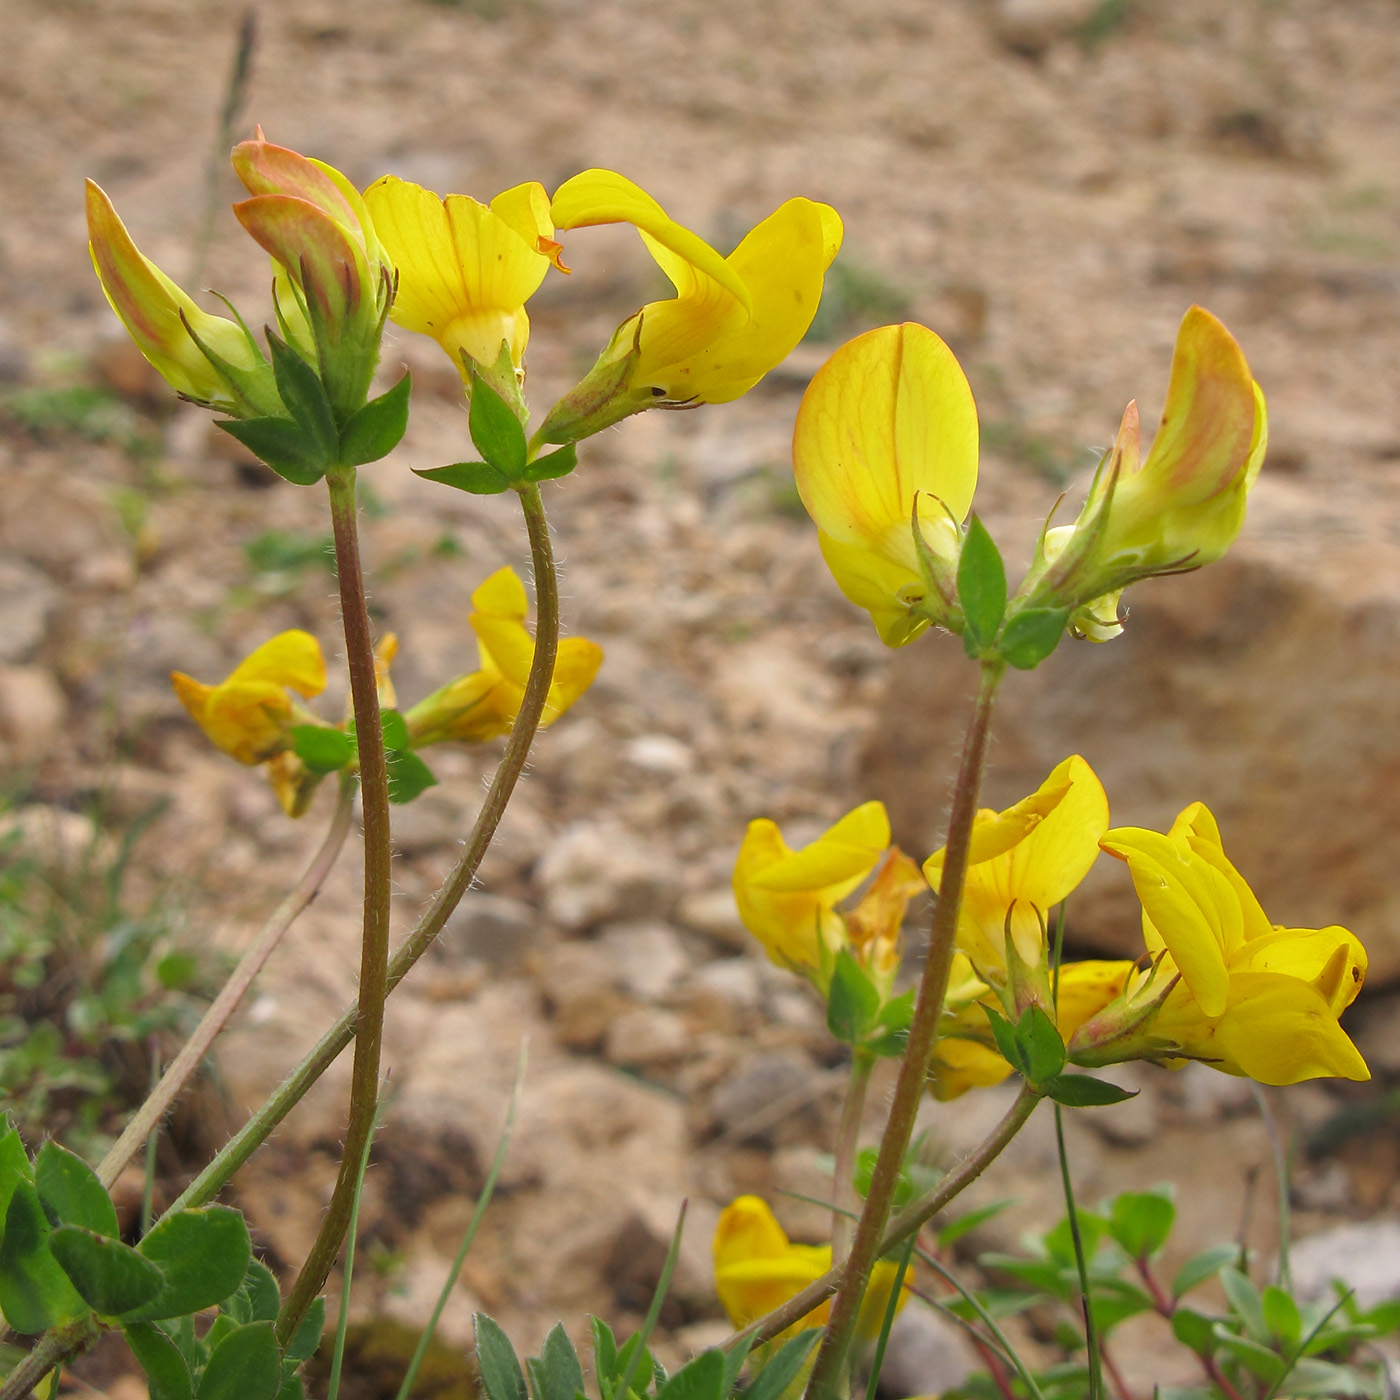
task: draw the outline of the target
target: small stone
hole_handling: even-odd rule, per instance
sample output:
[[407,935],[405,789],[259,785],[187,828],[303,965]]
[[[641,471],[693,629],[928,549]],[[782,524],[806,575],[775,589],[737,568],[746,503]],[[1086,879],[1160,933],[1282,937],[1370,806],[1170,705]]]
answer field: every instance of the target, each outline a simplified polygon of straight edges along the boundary
[[1368,996],[1348,1016],[1346,1029],[1373,1073],[1379,1073],[1392,1077],[1400,1076],[1400,1038],[1395,1034],[1396,1018],[1400,1013],[1400,995],[1390,993],[1378,996]]
[[544,892],[546,912],[553,921],[567,929],[581,930],[611,919],[624,919],[666,913],[674,883],[658,856],[644,848],[628,831],[611,824],[582,822],[571,825],[546,851],[535,868],[535,875]]
[[628,742],[624,750],[624,759],[634,767],[646,773],[664,776],[682,776],[694,768],[694,755],[690,748],[679,740],[664,734],[640,735]]
[[599,943],[613,960],[616,982],[638,1000],[655,1001],[669,992],[688,970],[691,960],[677,932],[667,924],[656,920],[639,920],[607,925],[600,933]]
[[735,1011],[750,1013],[757,1011],[763,1003],[763,989],[760,969],[752,958],[740,957],[719,960],[705,965],[692,974],[690,981],[692,987],[719,998]]
[[395,845],[405,855],[413,855],[456,844],[465,838],[471,827],[473,815],[462,800],[461,795],[444,787],[430,788],[412,802],[394,808],[393,837]]
[[25,661],[31,656],[45,636],[49,618],[59,602],[58,590],[43,572],[18,560],[8,559],[0,562],[0,597],[5,601],[0,613],[0,662],[12,663]]
[[17,754],[29,759],[44,749],[62,726],[66,710],[66,699],[54,676],[45,668],[33,666],[0,666],[0,739],[9,743]]
[[676,911],[677,921],[683,926],[703,935],[724,946],[744,952],[754,945],[753,937],[742,923],[732,888],[725,886],[689,895],[682,899]]
[[539,984],[551,1012],[551,1026],[554,1036],[560,1043],[575,1049],[587,1049],[597,1045],[615,1019],[630,1009],[631,1003],[616,989],[612,960],[601,946],[584,943],[565,943],[552,951],[539,974]]
[[1355,1303],[1364,1310],[1391,1299],[1400,1298],[1400,1222],[1393,1220],[1376,1220],[1340,1226],[1294,1243],[1289,1255],[1295,1291],[1299,1299],[1318,1299],[1332,1296],[1331,1285],[1335,1279],[1355,1291]]
[[90,859],[100,839],[96,825],[88,816],[49,804],[30,804],[0,815],[0,843],[16,837],[23,852],[45,865],[72,866],[85,859]]
[[1192,1062],[1169,1075],[1164,1086],[1166,1092],[1180,1103],[1187,1116],[1202,1121],[1213,1121],[1256,1111],[1250,1081],[1218,1071],[1201,1062]]
[[778,1124],[798,1113],[820,1094],[822,1087],[818,1070],[807,1058],[792,1050],[759,1054],[736,1074],[719,1085],[711,1095],[711,1111],[724,1136],[736,1142],[765,1141]]
[[[678,1202],[643,1195],[633,1201],[612,1242],[604,1275],[612,1283],[619,1305],[641,1313],[650,1301],[674,1235],[678,1212]],[[714,1203],[703,1199],[691,1199],[687,1208],[675,1270],[668,1293],[668,1304],[675,1303],[670,1321],[663,1310],[663,1321],[672,1326],[716,1310],[712,1241],[721,1211]]]
[[605,1055],[610,1063],[627,1068],[646,1068],[679,1060],[692,1048],[692,1037],[683,1020],[675,1014],[664,1009],[645,1007],[624,1012],[611,1022],[606,1032]]
[[534,908],[523,901],[478,891],[470,891],[447,921],[436,944],[443,954],[455,959],[478,960],[498,969],[519,966],[538,945],[542,919]]
[[957,1328],[925,1307],[909,1304],[904,1307],[892,1324],[880,1377],[882,1393],[893,1395],[936,1396],[961,1385],[978,1366],[968,1345]]
[[1101,0],[998,0],[995,9],[995,25],[997,36],[1006,47],[1028,56],[1039,56],[1054,42],[1071,34],[1091,19]]
[[[450,1271],[450,1261],[432,1252],[410,1254],[395,1273],[394,1286],[385,1293],[379,1305],[382,1313],[414,1328],[422,1328],[432,1314]],[[469,1350],[474,1340],[474,1316],[481,1306],[466,1290],[459,1279],[450,1292],[436,1327],[436,1337],[449,1346],[462,1350]]]

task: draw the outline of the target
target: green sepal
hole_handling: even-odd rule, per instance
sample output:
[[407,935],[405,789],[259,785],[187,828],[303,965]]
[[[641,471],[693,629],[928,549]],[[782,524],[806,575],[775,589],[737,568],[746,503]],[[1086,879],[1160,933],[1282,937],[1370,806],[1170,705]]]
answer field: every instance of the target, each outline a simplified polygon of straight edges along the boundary
[[862,1044],[873,1027],[880,1008],[880,997],[868,974],[863,970],[847,949],[841,949],[836,958],[827,997],[827,1023],[830,1033],[840,1042],[854,1046]]
[[912,1023],[915,993],[911,990],[891,999],[880,1009],[873,1032],[864,1043],[864,1048],[878,1057],[899,1058],[904,1054],[908,1043],[909,1029]]
[[214,1346],[195,1394],[195,1400],[274,1400],[282,1386],[282,1370],[272,1322],[262,1321],[235,1328]]
[[1199,1252],[1184,1263],[1173,1281],[1172,1290],[1174,1298],[1179,1298],[1213,1277],[1239,1256],[1239,1249],[1231,1245],[1216,1245]]
[[165,1332],[150,1323],[132,1323],[122,1329],[125,1340],[147,1376],[151,1400],[192,1400],[193,1384],[190,1368],[179,1347]]
[[50,1139],[41,1148],[34,1163],[34,1184],[51,1225],[72,1224],[111,1238],[119,1236],[119,1226],[115,1206],[95,1173],[82,1159]]
[[1175,1207],[1171,1197],[1161,1190],[1142,1192],[1123,1192],[1112,1201],[1110,1216],[1110,1229],[1113,1237],[1131,1258],[1138,1261],[1145,1261],[1155,1256],[1164,1246],[1175,1220]]
[[1184,1307],[1177,1307],[1171,1314],[1171,1328],[1176,1339],[1193,1352],[1210,1357],[1217,1348],[1215,1329],[1216,1319]]
[[460,462],[438,468],[426,469],[412,469],[416,475],[476,495],[500,494],[511,488],[512,482],[488,462]]
[[0,1310],[11,1329],[25,1335],[39,1334],[57,1323],[86,1312],[85,1304],[47,1246],[48,1222],[36,1188],[26,1180],[15,1184],[6,1214],[4,1238],[0,1245]]
[[400,380],[385,393],[369,401],[352,416],[340,433],[339,460],[342,466],[359,466],[380,460],[389,454],[401,441],[407,428],[412,376],[406,371]]
[[399,750],[409,748],[410,738],[407,722],[398,710],[383,710],[381,714],[381,729],[384,745],[387,750]]
[[162,1290],[151,1302],[139,1309],[133,1321],[150,1321],[190,1314],[221,1303],[241,1285],[251,1257],[251,1246],[244,1217],[237,1211],[221,1205],[181,1211],[159,1222],[140,1242],[138,1252],[161,1267],[166,1279]]
[[494,1320],[484,1313],[477,1313],[475,1317],[475,1353],[483,1387],[489,1400],[528,1400],[525,1378],[514,1349],[504,1331]]
[[727,1400],[724,1388],[726,1370],[724,1353],[717,1348],[713,1347],[703,1351],[675,1372],[657,1392],[654,1400]]
[[296,422],[279,416],[236,420],[216,420],[216,426],[237,439],[274,472],[292,484],[313,485],[324,476],[327,464],[305,432]]
[[355,745],[350,736],[342,730],[316,725],[307,724],[293,727],[289,732],[293,742],[293,751],[312,773],[325,774],[341,770],[348,766],[355,759]]
[[1069,610],[1046,608],[1032,608],[1015,614],[1008,619],[997,648],[999,655],[1012,667],[1022,670],[1033,670],[1055,651],[1064,633],[1069,617]]
[[975,657],[994,643],[1005,612],[1007,589],[1005,566],[1000,552],[978,516],[974,514],[970,519],[960,549],[956,578],[959,603],[964,615],[964,643],[969,655]]
[[115,1317],[135,1310],[154,1298],[163,1284],[163,1274],[160,1268],[117,1239],[73,1224],[65,1224],[52,1231],[48,1237],[48,1248],[85,1302],[103,1317]]
[[1041,1006],[1032,1003],[1023,1014],[1016,1027],[1016,1040],[1021,1052],[1021,1062],[1025,1077],[1035,1086],[1058,1076],[1066,1063],[1066,1053],[1063,1041],[1055,1024]]
[[561,1323],[556,1323],[547,1336],[539,1356],[528,1361],[527,1366],[534,1400],[572,1400],[584,1390],[584,1378],[579,1358]]
[[1077,1107],[1093,1107],[1114,1105],[1135,1097],[1139,1091],[1127,1091],[1106,1081],[1097,1079],[1089,1075],[1069,1073],[1057,1075],[1036,1085],[1043,1094],[1064,1106]]
[[809,1328],[788,1340],[772,1357],[745,1392],[744,1400],[780,1400],[800,1372],[823,1328]]
[[528,451],[527,441],[524,428],[516,414],[491,384],[474,367],[471,380],[471,399],[469,413],[469,432],[473,443],[484,459],[512,484],[525,479]]
[[318,454],[323,468],[335,464],[340,444],[340,437],[330,399],[318,374],[296,351],[269,330],[267,339],[279,394],[291,417],[302,430],[312,450]]
[[574,444],[566,444],[555,451],[542,456],[527,464],[523,471],[523,479],[530,482],[536,482],[561,478],[573,472],[577,466],[577,451]]
[[388,772],[388,796],[391,803],[401,805],[411,802],[429,788],[436,785],[438,781],[425,762],[415,753],[407,749],[389,751],[386,755],[386,764]]

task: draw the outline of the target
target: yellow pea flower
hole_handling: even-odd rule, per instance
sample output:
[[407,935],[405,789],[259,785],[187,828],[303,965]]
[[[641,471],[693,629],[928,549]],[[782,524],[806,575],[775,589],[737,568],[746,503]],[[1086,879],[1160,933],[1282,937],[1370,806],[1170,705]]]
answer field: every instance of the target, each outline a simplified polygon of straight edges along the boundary
[[[764,1200],[748,1194],[734,1200],[721,1214],[713,1241],[716,1291],[736,1330],[750,1324],[790,1299],[831,1268],[832,1247],[792,1244]],[[878,1336],[898,1271],[897,1265],[887,1259],[876,1262],[857,1322],[857,1335],[865,1342]],[[830,1307],[829,1299],[773,1340],[781,1341],[807,1328],[827,1323]],[[895,1311],[906,1303],[910,1281],[907,1273]]]
[[444,198],[396,176],[383,176],[365,191],[364,202],[400,278],[390,317],[399,326],[437,339],[469,385],[473,366],[488,371],[500,361],[505,346],[516,373],[522,370],[530,326],[524,305],[541,284],[551,264],[564,271],[550,221],[548,199],[542,186],[532,181],[503,192],[486,205],[466,195],[450,194]]
[[1116,633],[1116,592],[1142,577],[1195,570],[1223,556],[1243,526],[1247,499],[1260,470],[1267,445],[1267,416],[1263,395],[1238,344],[1218,319],[1197,305],[1185,314],[1177,339],[1161,424],[1146,460],[1139,465],[1139,422],[1136,404],[1128,405],[1113,450],[1106,456],[1076,524],[1047,531],[1039,555],[1018,594],[1020,608],[1058,607],[1074,611],[1072,623],[1089,637]]
[[[1051,909],[1080,883],[1097,857],[1100,839],[1108,829],[1109,809],[1102,785],[1084,758],[1075,755],[1059,763],[1035,794],[1001,813],[984,809],[975,818],[957,941],[979,976],[994,987],[1004,987],[1008,980],[1008,939],[1020,963],[1032,970],[1045,967],[1045,931]],[[939,851],[924,864],[924,874],[936,891],[942,872],[944,852]]]
[[1224,1071],[1275,1085],[1328,1075],[1363,1081],[1371,1076],[1363,1060],[1337,1020],[1359,991],[1367,966],[1365,950],[1355,936],[1343,928],[1291,929],[1271,924],[1246,882],[1225,855],[1215,819],[1202,803],[1184,809],[1167,835],[1136,828],[1118,828],[1105,835],[1102,848],[1127,863],[1143,909],[1143,932],[1155,968],[1127,990],[1124,1002],[1084,1025],[1070,1051],[1083,1064],[1130,1058],[1200,1059]]
[[907,644],[934,622],[947,623],[957,619],[956,566],[961,526],[971,507],[978,471],[978,420],[970,387],[955,357],[940,338],[922,325],[912,323],[873,330],[840,347],[813,378],[798,410],[792,455],[799,493],[818,530],[823,555],[844,595],[870,613],[882,640],[891,647]]
[[[524,584],[508,565],[490,576],[472,594],[474,609],[468,619],[477,637],[481,669],[452,681],[407,711],[405,717],[415,747],[446,741],[481,742],[509,733],[519,712],[534,655],[534,642],[527,629],[528,605]],[[540,726],[549,726],[588,689],[600,668],[603,652],[597,644],[579,636],[560,640],[553,677]]]
[[736,861],[732,883],[741,918],[761,944],[772,962],[807,975],[824,993],[837,952],[849,944],[845,922],[835,907],[863,883],[881,862],[890,843],[890,827],[884,804],[873,800],[853,809],[813,842],[795,851],[786,844],[776,823],[766,818],[750,821]]
[[184,291],[139,252],[105,192],[90,179],[85,187],[90,256],[108,301],[143,355],[180,396],[207,407],[240,417],[275,416],[283,412],[272,369],[245,329],[235,321],[204,312]]
[[295,628],[275,636],[247,656],[225,681],[211,687],[177,671],[170,677],[177,696],[215,746],[245,765],[267,764],[269,779],[287,815],[301,816],[318,780],[288,748],[288,732],[296,720],[296,706],[287,691],[292,690],[307,700],[323,692],[326,684],[325,662],[316,638]]
[[825,274],[843,240],[840,217],[829,206],[802,198],[791,199],[754,228],[727,259],[670,218],[653,198],[619,173],[594,169],[571,178],[557,190],[550,207],[554,225],[563,230],[614,223],[631,223],[678,293],[674,299],[649,304],[620,324],[591,373],[550,412],[540,432],[543,441],[563,443],[589,436],[631,414],[652,407],[679,408],[738,399],[787,356],[807,332],[819,304]]

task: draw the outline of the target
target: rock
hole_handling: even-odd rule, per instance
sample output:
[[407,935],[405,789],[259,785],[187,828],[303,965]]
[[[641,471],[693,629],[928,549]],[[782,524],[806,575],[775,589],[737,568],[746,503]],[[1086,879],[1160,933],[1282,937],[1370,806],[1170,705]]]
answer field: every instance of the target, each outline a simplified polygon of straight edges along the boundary
[[[378,1305],[379,1312],[417,1330],[423,1328],[432,1314],[451,1268],[451,1260],[430,1245],[407,1255],[395,1277],[395,1286],[386,1290]],[[435,1336],[442,1342],[461,1351],[469,1351],[474,1340],[474,1314],[482,1308],[479,1300],[475,1300],[459,1279],[450,1292],[437,1324]],[[450,1253],[456,1242],[442,1241],[442,1247]]]
[[657,1008],[638,1008],[624,1013],[611,1022],[606,1034],[605,1055],[610,1063],[624,1067],[645,1068],[678,1061],[691,1049],[693,1038],[684,1021],[672,1012]]
[[1364,1310],[1391,1299],[1400,1298],[1400,1222],[1384,1219],[1340,1226],[1295,1242],[1289,1254],[1295,1290],[1299,1298],[1314,1299],[1332,1296],[1331,1285],[1334,1279],[1355,1290],[1355,1302]]
[[[678,1203],[667,1199],[642,1197],[636,1200],[620,1223],[607,1254],[604,1276],[611,1282],[618,1306],[640,1313],[646,1310],[656,1286],[677,1225]],[[671,1326],[700,1317],[712,1316],[720,1309],[715,1293],[712,1241],[721,1211],[712,1201],[696,1198],[688,1202],[676,1266],[662,1316],[663,1325]]]
[[51,672],[39,666],[0,666],[0,740],[10,745],[12,761],[19,765],[30,762],[48,746],[63,724],[67,706],[65,695]]
[[395,808],[392,815],[392,832],[396,849],[409,856],[461,843],[470,831],[474,815],[460,790],[439,786],[427,790],[412,802]]
[[631,1009],[631,1004],[617,989],[613,962],[606,950],[595,944],[565,943],[553,950],[538,975],[539,984],[550,1010],[552,1033],[560,1043],[574,1049],[586,1049],[596,1046],[616,1019]]
[[618,985],[638,1000],[654,1001],[665,995],[684,975],[689,968],[691,959],[679,935],[667,924],[654,919],[610,924],[600,931],[599,944],[612,959]]
[[19,848],[44,866],[73,866],[84,860],[105,860],[115,854],[115,846],[103,841],[93,820],[86,815],[48,804],[31,804],[0,814],[0,844],[17,837]]
[[899,1396],[935,1396],[960,1385],[979,1367],[968,1343],[956,1327],[916,1301],[910,1301],[892,1323],[880,1378],[881,1393]]
[[728,885],[682,897],[674,916],[681,925],[705,936],[726,947],[745,952],[754,947],[754,940],[740,918],[732,887]]
[[798,1114],[824,1091],[825,1084],[820,1072],[806,1057],[794,1051],[776,1051],[757,1055],[737,1073],[718,1085],[711,1096],[711,1111],[724,1136],[735,1142],[772,1141],[772,1132],[781,1122]]
[[1188,1117],[1205,1121],[1212,1121],[1257,1111],[1250,1080],[1225,1074],[1201,1062],[1189,1062],[1179,1070],[1169,1072],[1162,1087],[1164,1095],[1177,1101]]
[[1347,1016],[1346,1029],[1374,1074],[1384,1075],[1391,1078],[1400,1077],[1400,1036],[1396,1035],[1397,1018],[1400,1014],[1400,997],[1393,993],[1387,996],[1366,998]]
[[717,998],[734,1011],[742,1013],[754,1013],[761,1007],[764,999],[761,971],[755,959],[748,957],[722,959],[705,965],[692,974],[690,984],[693,989]]
[[546,912],[553,921],[570,930],[585,929],[610,919],[626,919],[666,913],[673,894],[673,880],[658,855],[648,851],[624,828],[609,823],[577,822],[565,830],[546,851],[535,868],[535,876],[544,892]]
[[[1106,784],[1114,823],[1164,830],[1192,800],[1205,800],[1219,821],[1226,850],[1275,922],[1295,928],[1345,923],[1366,943],[1372,986],[1400,976],[1400,893],[1394,881],[1394,832],[1400,828],[1400,785],[1393,781],[1400,734],[1391,676],[1400,668],[1400,548],[1376,537],[1359,506],[1329,529],[1317,528],[1317,497],[1290,483],[1262,479],[1252,498],[1250,532],[1225,559],[1197,573],[1149,581],[1129,591],[1126,632],[1103,646],[1067,641],[1037,671],[1009,675],[994,718],[992,760],[983,791],[983,805],[1002,808],[1032,792],[1063,757],[1081,752]],[[933,637],[897,652],[864,764],[863,795],[887,802],[899,845],[922,854],[936,847],[973,678],[950,637]],[[1069,902],[1070,929],[1078,942],[1130,957],[1142,952],[1138,907],[1125,866],[1104,857]]]
[[435,945],[449,957],[479,960],[497,968],[515,968],[538,946],[542,920],[537,911],[524,901],[474,890],[468,892],[446,923]]
[[1310,1168],[1300,1171],[1296,1168],[1290,1187],[1291,1200],[1297,1207],[1336,1214],[1354,1209],[1356,1202],[1351,1175],[1343,1164],[1335,1158],[1328,1158]]
[[996,0],[994,8],[994,24],[997,37],[1009,50],[1037,58],[1053,43],[1072,34],[1086,24],[1100,7],[1102,0]]
[[53,584],[43,572],[18,560],[8,559],[0,561],[0,599],[4,600],[0,613],[0,662],[13,663],[28,660],[44,638],[50,616],[59,602],[59,595]]
[[629,740],[622,753],[627,762],[644,773],[669,777],[681,776],[691,771],[695,763],[693,751],[679,740],[664,734],[648,734]]

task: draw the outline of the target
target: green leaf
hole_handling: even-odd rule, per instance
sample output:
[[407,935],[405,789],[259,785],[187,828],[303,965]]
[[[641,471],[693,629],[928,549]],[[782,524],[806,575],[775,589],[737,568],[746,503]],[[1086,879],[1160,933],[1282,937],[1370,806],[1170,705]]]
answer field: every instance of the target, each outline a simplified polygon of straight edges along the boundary
[[726,1367],[724,1353],[717,1348],[711,1348],[702,1352],[677,1371],[657,1392],[656,1400],[726,1400],[724,1389]]
[[12,1193],[19,1181],[33,1181],[33,1170],[19,1133],[11,1128],[0,1139],[0,1227],[2,1227]]
[[1133,1260],[1145,1261],[1156,1255],[1164,1245],[1175,1221],[1175,1206],[1170,1197],[1160,1190],[1136,1193],[1124,1191],[1112,1202],[1110,1215],[1112,1236]]
[[339,434],[331,404],[319,375],[300,355],[276,335],[269,333],[267,337],[275,377],[279,394],[291,417],[302,430],[305,439],[324,469],[335,464],[339,449]]
[[339,460],[344,466],[358,466],[380,460],[389,454],[403,438],[407,426],[411,386],[411,373],[405,372],[401,379],[385,393],[369,401],[352,416],[340,433]]
[[525,1381],[515,1350],[501,1327],[485,1313],[477,1313],[475,1317],[475,1351],[482,1382],[489,1400],[528,1400]]
[[577,1354],[561,1323],[556,1323],[548,1334],[539,1356],[528,1361],[527,1366],[535,1400],[573,1400],[584,1388],[584,1378]]
[[50,1251],[86,1303],[101,1315],[111,1317],[132,1311],[153,1299],[162,1287],[163,1277],[160,1269],[132,1248],[117,1240],[77,1225],[65,1225],[53,1230],[47,1239]]
[[965,645],[969,655],[974,657],[992,644],[1001,625],[1006,603],[1007,591],[1005,567],[1000,552],[978,516],[974,514],[970,520],[960,550],[957,572],[958,599],[965,617]]
[[528,449],[524,428],[513,410],[480,374],[473,370],[469,416],[469,430],[472,441],[484,459],[512,484],[524,479]]
[[828,993],[827,1016],[828,1029],[837,1040],[853,1046],[860,1045],[873,1027],[880,1008],[880,995],[870,978],[847,949],[842,949],[837,956]]
[[937,1233],[937,1240],[940,1248],[946,1248],[965,1236],[979,1225],[992,1218],[1016,1203],[1014,1199],[1002,1199],[969,1211],[941,1228]]
[[1172,1284],[1173,1297],[1179,1298],[1217,1274],[1221,1269],[1238,1257],[1239,1251],[1237,1247],[1229,1245],[1218,1245],[1206,1249],[1189,1258],[1178,1272]]
[[355,759],[355,746],[350,736],[341,730],[315,725],[305,724],[292,727],[290,733],[293,743],[293,750],[311,772],[324,774],[342,770]]
[[239,420],[217,419],[215,425],[243,444],[261,461],[285,480],[297,485],[313,485],[325,475],[326,463],[319,455],[314,441],[308,439],[303,429],[291,420],[278,417],[265,417]]
[[577,465],[577,453],[575,445],[570,443],[553,452],[537,458],[523,469],[524,480],[535,482],[560,478],[573,472]]
[[276,1400],[306,1400],[304,1383],[299,1375],[286,1376],[284,1367],[284,1378],[283,1383],[277,1394]]
[[725,1396],[733,1396],[738,1384],[739,1378],[752,1346],[752,1340],[745,1338],[725,1353],[724,1376],[721,1394]]
[[47,1246],[48,1222],[35,1187],[24,1180],[15,1184],[6,1215],[4,1237],[0,1247],[0,1309],[12,1330],[27,1335],[39,1333],[58,1322],[82,1314],[86,1306]]
[[596,1316],[590,1318],[593,1346],[595,1375],[598,1379],[603,1400],[609,1400],[617,1374],[617,1347],[614,1333],[606,1322]]
[[[257,1259],[252,1259],[249,1263],[243,1282],[241,1291],[245,1293],[249,1301],[250,1321],[275,1321],[280,1310],[280,1291],[275,1277],[267,1266]],[[324,1303],[318,1300],[323,1309]]]
[[282,1385],[282,1370],[272,1322],[261,1321],[236,1328],[222,1339],[213,1349],[195,1394],[195,1400],[275,1400]]
[[1269,1348],[1251,1339],[1234,1334],[1223,1324],[1217,1323],[1215,1331],[1220,1348],[1229,1352],[1250,1371],[1264,1381],[1271,1384],[1281,1379],[1286,1374],[1285,1361]]
[[386,757],[388,775],[388,794],[390,802],[401,805],[410,802],[427,789],[437,784],[437,780],[423,760],[411,750],[403,749],[389,752]]
[[1251,1280],[1235,1266],[1221,1270],[1220,1281],[1233,1312],[1243,1324],[1247,1333],[1258,1342],[1268,1342],[1269,1330],[1265,1322],[1261,1298],[1259,1292]]
[[220,1303],[240,1286],[251,1258],[251,1247],[245,1221],[239,1212],[228,1207],[212,1206],[202,1209],[181,1211],[159,1222],[140,1242],[138,1252],[161,1267],[166,1283],[157,1297],[138,1311],[133,1321],[151,1321],[191,1314]]
[[1185,1307],[1177,1307],[1171,1315],[1171,1326],[1176,1339],[1191,1350],[1199,1354],[1209,1356],[1218,1348],[1215,1330],[1217,1319]]
[[35,1160],[34,1181],[40,1199],[52,1223],[77,1225],[111,1238],[119,1236],[119,1225],[115,1208],[106,1190],[90,1167],[73,1153],[50,1140],[44,1143]]
[[1066,1055],[1063,1041],[1053,1021],[1039,1005],[1031,1005],[1023,1014],[1016,1027],[1016,1040],[1021,1052],[1020,1058],[1026,1078],[1033,1084],[1037,1085],[1059,1074],[1064,1067]]
[[1051,1099],[1066,1106],[1077,1107],[1092,1107],[1113,1105],[1135,1097],[1138,1091],[1127,1091],[1106,1081],[1097,1079],[1089,1075],[1068,1073],[1055,1076],[1037,1086]]
[[285,1359],[292,1363],[299,1363],[312,1357],[318,1348],[325,1330],[326,1303],[324,1298],[317,1298],[314,1302],[286,1348]]
[[1296,1303],[1289,1293],[1279,1287],[1271,1285],[1265,1287],[1261,1295],[1262,1314],[1268,1334],[1275,1343],[1282,1343],[1289,1351],[1296,1346],[1302,1336],[1302,1319]]
[[191,1400],[193,1389],[190,1368],[176,1343],[161,1330],[150,1323],[135,1323],[124,1327],[123,1334],[132,1352],[147,1375],[151,1400]]
[[487,462],[460,462],[438,468],[428,469],[412,469],[416,475],[476,495],[500,494],[512,487],[512,481]]
[[822,1330],[818,1328],[809,1328],[790,1339],[777,1351],[745,1392],[743,1400],[780,1400],[799,1373]]
[[907,1048],[909,1029],[912,1022],[914,994],[911,990],[891,999],[882,1006],[876,1020],[875,1029],[865,1042],[865,1048],[878,1057],[900,1058]]
[[1016,1035],[1015,1027],[998,1011],[989,1007],[985,1009],[999,1053],[1019,1072],[1024,1073],[1024,1066],[1021,1059],[1022,1051]]
[[1030,670],[1035,668],[1055,651],[1064,633],[1069,614],[1063,609],[1035,608],[1016,613],[1008,619],[998,645],[998,652],[1006,662],[1017,669]]
[[381,727],[385,749],[390,751],[407,749],[411,743],[407,722],[398,710],[386,710],[381,712]]

